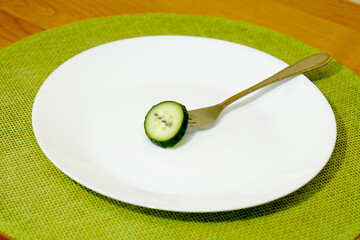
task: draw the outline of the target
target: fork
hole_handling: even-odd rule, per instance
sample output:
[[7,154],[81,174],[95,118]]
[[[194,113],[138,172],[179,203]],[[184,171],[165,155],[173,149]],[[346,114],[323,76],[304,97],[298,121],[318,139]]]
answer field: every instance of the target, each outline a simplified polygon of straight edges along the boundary
[[322,66],[329,62],[332,58],[332,54],[324,52],[325,53],[316,53],[308,56],[300,60],[278,72],[266,79],[236,94],[227,99],[220,103],[209,107],[202,108],[189,111],[189,117],[188,126],[193,127],[202,127],[207,126],[215,122],[222,110],[232,103],[240,98],[249,94],[259,89],[268,85],[293,76],[307,72]]

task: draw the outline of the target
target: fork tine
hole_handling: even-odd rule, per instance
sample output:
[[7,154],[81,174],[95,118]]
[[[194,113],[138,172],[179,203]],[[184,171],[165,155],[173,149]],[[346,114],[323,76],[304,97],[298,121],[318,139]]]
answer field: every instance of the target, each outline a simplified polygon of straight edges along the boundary
[[194,118],[194,115],[190,114],[189,113],[188,126],[195,126],[197,123]]
[[188,122],[188,126],[191,127],[197,127],[197,122]]
[[189,126],[196,126],[197,122],[196,120],[196,116],[192,115],[194,114],[189,113],[188,127]]

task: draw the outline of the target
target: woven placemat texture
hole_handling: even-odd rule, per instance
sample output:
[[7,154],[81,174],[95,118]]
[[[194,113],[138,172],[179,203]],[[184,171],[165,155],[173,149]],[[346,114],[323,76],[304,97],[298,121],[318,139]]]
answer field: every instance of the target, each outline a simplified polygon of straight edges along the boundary
[[34,98],[41,85],[50,73],[66,60],[87,49],[108,42],[131,37],[154,35],[191,35],[222,39],[246,45],[268,53],[286,62],[290,63],[318,50],[278,32],[246,23],[215,17],[191,16],[168,14],[141,14],[117,16],[88,20],[75,23],[43,32],[22,40],[0,51],[0,156],[1,160],[0,199],[0,231],[16,239],[219,239],[353,239],[360,234],[360,167],[359,163],[360,147],[360,77],[334,60],[329,64],[306,75],[325,95],[333,109],[337,120],[338,134],[335,149],[328,163],[316,177],[302,188],[287,196],[267,204],[251,208],[219,213],[177,213],[144,208],[117,201],[94,192],[73,181],[54,166],[43,154],[37,143],[32,130],[31,113]]

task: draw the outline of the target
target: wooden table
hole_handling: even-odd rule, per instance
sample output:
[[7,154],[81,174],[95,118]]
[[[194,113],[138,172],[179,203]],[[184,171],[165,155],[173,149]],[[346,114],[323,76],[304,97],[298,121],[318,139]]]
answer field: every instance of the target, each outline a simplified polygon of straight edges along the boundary
[[[332,52],[335,59],[353,71],[360,75],[360,0],[351,0],[354,2],[343,0],[304,0],[300,1],[292,0],[164,0],[73,0],[69,1],[55,0],[0,0],[0,49],[5,47],[21,39],[39,32],[80,20],[113,15],[160,12],[197,15],[218,16],[247,22],[267,27],[289,35],[322,51]],[[0,239],[10,239],[4,236],[0,234]]]

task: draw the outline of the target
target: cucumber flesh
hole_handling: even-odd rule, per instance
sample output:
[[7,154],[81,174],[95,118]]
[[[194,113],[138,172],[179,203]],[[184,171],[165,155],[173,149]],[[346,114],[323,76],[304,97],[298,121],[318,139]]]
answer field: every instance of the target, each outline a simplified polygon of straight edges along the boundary
[[145,118],[144,126],[146,134],[151,141],[155,144],[163,148],[172,147],[178,143],[182,139],[185,134],[187,127],[189,116],[185,106],[179,103],[172,101],[164,101],[152,107],[147,114]]

